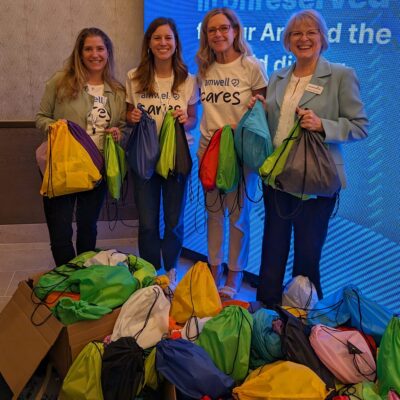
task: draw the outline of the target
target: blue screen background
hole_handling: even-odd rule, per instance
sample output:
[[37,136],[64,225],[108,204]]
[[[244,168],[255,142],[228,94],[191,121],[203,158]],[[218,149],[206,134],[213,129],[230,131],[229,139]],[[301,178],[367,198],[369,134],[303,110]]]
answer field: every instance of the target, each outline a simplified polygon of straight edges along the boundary
[[[194,60],[198,45],[200,23],[208,10],[214,7],[228,6],[236,11],[246,29],[247,39],[257,57],[264,60],[269,76],[275,70],[293,63],[293,57],[285,52],[278,36],[278,29],[283,28],[290,14],[303,8],[315,8],[325,17],[330,33],[330,47],[323,55],[330,61],[345,64],[355,69],[361,85],[361,93],[370,122],[369,137],[363,141],[343,146],[349,187],[341,192],[338,213],[331,223],[321,262],[321,275],[323,290],[326,295],[350,283],[358,286],[365,295],[394,310],[400,311],[400,298],[398,287],[400,279],[400,131],[399,127],[400,59],[400,2],[393,0],[191,0],[167,2],[163,0],[145,1],[145,29],[152,20],[159,16],[171,17],[176,21],[182,43],[184,58],[192,74],[198,71]],[[197,138],[192,150],[194,166],[185,214],[185,248],[207,255],[204,203],[202,192],[198,182],[196,153],[199,130],[195,129],[192,133]],[[246,270],[255,274],[259,272],[264,212],[262,202],[253,205],[251,219],[251,239],[249,261]],[[290,279],[293,256],[291,252],[285,279]]]

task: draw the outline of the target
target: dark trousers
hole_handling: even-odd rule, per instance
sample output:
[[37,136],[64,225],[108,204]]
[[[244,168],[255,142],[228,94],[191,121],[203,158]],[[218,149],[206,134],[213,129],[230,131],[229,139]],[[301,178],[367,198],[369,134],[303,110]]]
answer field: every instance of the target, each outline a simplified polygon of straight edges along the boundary
[[[157,269],[161,269],[161,254],[164,262],[164,267],[166,271],[176,267],[182,248],[184,232],[184,209],[186,201],[186,187],[187,179],[181,176],[177,177],[170,176],[167,180],[155,173],[150,180],[144,180],[139,177],[133,171],[135,201],[139,216],[139,231],[138,238],[139,252],[140,256],[152,264]],[[162,195],[164,220],[165,225],[163,238],[160,237],[160,215],[161,197]]]
[[[74,258],[76,254],[80,254],[86,251],[94,250],[96,245],[97,231],[97,222],[106,193],[106,184],[103,180],[97,187],[92,190],[88,191],[59,196],[53,198],[43,197],[44,210],[50,237],[50,244],[54,260],[57,266],[64,264]],[[75,204],[76,206],[76,224],[77,228],[76,239],[76,253],[72,241],[73,231],[72,226]]]
[[319,267],[322,250],[327,234],[329,220],[335,207],[336,197],[329,198],[325,197],[320,197],[301,202],[301,209],[291,218],[284,218],[296,209],[299,203],[299,199],[291,195],[272,188],[263,184],[265,215],[260,274],[260,283],[257,290],[257,300],[264,302],[269,308],[275,304],[281,304],[283,281],[290,247],[292,228],[294,232],[294,260],[292,276],[302,275],[308,277],[315,285],[319,298],[323,298],[320,280],[320,271]]

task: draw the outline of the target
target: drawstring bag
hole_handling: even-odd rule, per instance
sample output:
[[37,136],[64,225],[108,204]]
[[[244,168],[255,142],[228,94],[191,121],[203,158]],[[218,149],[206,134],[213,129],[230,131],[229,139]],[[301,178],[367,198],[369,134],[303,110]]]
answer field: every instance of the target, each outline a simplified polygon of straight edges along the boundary
[[137,343],[133,337],[122,337],[116,341],[111,343],[105,347],[101,373],[101,384],[103,392],[104,400],[132,400],[136,399],[136,395],[141,391],[144,381],[144,351]]
[[309,327],[305,326],[302,322],[287,311],[280,307],[276,308],[284,324],[281,337],[282,347],[282,352],[286,360],[305,365],[315,372],[326,384],[327,388],[335,388],[334,376],[332,374],[319,359],[310,344],[309,337]]
[[103,395],[101,385],[101,380],[102,358],[104,351],[104,345],[99,342],[90,342],[82,350],[72,364],[63,382],[59,397],[59,400],[103,400]]
[[275,184],[278,189],[288,193],[297,193],[320,196],[331,197],[340,191],[341,184],[335,163],[322,137],[319,133],[301,129],[291,149],[284,166],[282,170],[275,178]]
[[385,331],[379,348],[377,360],[378,386],[380,395],[383,397],[388,394],[389,389],[393,389],[399,393],[400,393],[400,320],[399,316],[393,316],[388,325]]
[[[91,190],[98,185],[102,178],[101,171],[95,162],[96,158],[100,154],[93,141],[92,142],[94,147],[90,147],[90,152],[77,140],[70,131],[65,121],[60,120],[50,125],[49,129],[46,167],[40,191],[41,195],[46,196],[50,198],[73,193]],[[83,133],[88,136],[86,132]]]
[[243,116],[239,122],[235,130],[234,139],[236,152],[238,157],[242,162],[243,164],[256,171],[258,171],[265,160],[273,151],[273,147],[266,117],[266,114],[261,101],[257,100],[253,108],[248,110]]
[[251,340],[253,324],[253,319],[248,311],[239,306],[230,306],[223,309],[217,316],[206,322],[200,335],[196,343],[205,349],[217,367],[236,381],[241,381],[247,376],[249,367],[249,360]]
[[259,173],[264,182],[265,185],[268,185],[274,188],[279,188],[276,184],[276,177],[282,172],[287,159],[292,148],[295,142],[301,131],[300,122],[301,119],[298,119],[294,125],[289,133],[288,137],[284,140],[280,146],[276,148],[272,154],[267,158],[259,169]]
[[312,347],[319,358],[338,380],[345,384],[358,383],[365,380],[374,381],[376,376],[376,364],[368,344],[362,334],[356,330],[348,331],[344,331],[325,326],[318,324],[312,328],[309,339]]
[[174,173],[175,169],[176,145],[175,123],[172,115],[172,111],[168,110],[164,118],[160,132],[160,156],[158,161],[156,165],[156,172],[160,175],[165,179],[167,179],[169,175]]
[[116,341],[121,337],[126,337],[131,336],[136,340],[138,345],[144,349],[154,346],[161,340],[164,335],[168,333],[170,304],[161,288],[157,286],[150,286],[138,290],[130,297],[122,307],[119,315],[115,324],[111,338],[112,341]]
[[192,169],[192,160],[187,139],[185,130],[183,124],[179,123],[178,119],[175,119],[174,125],[175,127],[176,144],[175,159],[175,164],[174,175],[178,176],[180,175],[184,177],[188,176]]
[[121,194],[121,190],[127,171],[125,152],[119,144],[114,142],[111,134],[107,134],[105,139],[104,152],[105,160],[106,180],[108,189],[110,194],[113,199],[119,200]]
[[153,175],[160,154],[160,150],[156,124],[155,120],[151,118],[147,111],[140,105],[138,107],[142,114],[140,121],[133,127],[127,146],[127,160],[130,167],[141,179],[146,180],[150,179]]
[[128,255],[128,265],[129,269],[133,275],[133,277],[137,279],[140,283],[140,287],[147,287],[146,282],[152,282],[155,277],[157,276],[157,272],[153,265],[147,261],[141,258],[131,254]]
[[181,337],[186,340],[193,342],[198,339],[199,336],[204,327],[205,323],[211,319],[211,317],[197,318],[199,317],[193,316],[187,320],[184,326],[181,330]]
[[298,275],[290,280],[285,286],[282,297],[282,305],[302,309],[306,311],[313,308],[318,301],[318,296],[314,285],[309,278],[301,275]]
[[283,359],[283,355],[281,349],[281,341],[280,337],[273,329],[273,322],[279,318],[278,314],[272,310],[262,308],[253,314],[253,328],[251,341],[250,364],[250,368],[255,369],[263,365]]
[[242,385],[233,389],[233,393],[234,399],[241,400],[287,400],[299,399],[304,400],[322,400],[326,399],[328,392],[323,381],[310,369],[303,365],[288,361],[277,361],[271,364],[268,364],[255,370],[250,373]]
[[205,151],[201,159],[199,169],[199,179],[203,187],[204,191],[208,192],[214,190],[216,187],[216,179],[217,175],[219,154],[220,148],[220,144],[222,132],[222,127],[215,132],[211,138]]
[[157,344],[156,359],[156,367],[157,371],[176,387],[184,395],[195,399],[199,399],[206,395],[213,399],[229,395],[234,384],[233,380],[218,369],[214,364],[204,349],[197,345],[189,341],[181,339],[175,340],[163,340]]
[[225,125],[222,130],[219,149],[218,164],[216,180],[216,187],[221,191],[225,193],[231,192],[235,190],[239,181],[239,167],[234,144],[233,132],[229,125]]
[[184,324],[192,317],[196,316],[199,318],[216,316],[221,311],[222,306],[219,294],[213,278],[208,266],[205,262],[196,262],[186,273],[182,279],[177,285],[171,305],[171,311],[170,315],[177,323]]

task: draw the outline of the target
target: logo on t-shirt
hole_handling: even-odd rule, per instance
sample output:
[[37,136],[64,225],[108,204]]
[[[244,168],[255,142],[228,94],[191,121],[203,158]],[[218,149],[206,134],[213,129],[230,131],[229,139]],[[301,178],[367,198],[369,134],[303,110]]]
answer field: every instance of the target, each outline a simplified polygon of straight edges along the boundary
[[[240,83],[240,79],[227,77],[223,79],[206,79],[202,88],[201,95],[201,101],[216,104],[221,103],[225,103],[233,105],[237,105],[241,103],[240,98],[240,92],[233,89],[239,87]],[[205,89],[207,86],[207,92]]]

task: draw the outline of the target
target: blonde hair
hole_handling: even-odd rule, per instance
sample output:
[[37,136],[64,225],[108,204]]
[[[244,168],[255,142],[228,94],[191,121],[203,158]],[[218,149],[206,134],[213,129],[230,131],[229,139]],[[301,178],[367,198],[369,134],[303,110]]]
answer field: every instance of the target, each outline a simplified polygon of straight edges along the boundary
[[233,49],[243,55],[252,55],[252,51],[251,48],[244,38],[243,28],[238,17],[234,11],[226,7],[221,8],[214,8],[207,13],[203,19],[201,27],[200,40],[200,46],[196,56],[196,61],[198,65],[200,77],[204,78],[207,71],[211,64],[215,62],[216,57],[214,52],[209,45],[207,34],[208,24],[211,18],[222,13],[230,22],[232,29],[236,30],[236,36],[233,43]]
[[290,50],[290,35],[294,25],[305,21],[310,22],[314,22],[319,30],[321,37],[321,53],[328,49],[329,45],[328,36],[328,31],[326,23],[324,19],[321,14],[316,11],[312,9],[303,10],[291,15],[285,27],[282,39],[284,48],[289,52]]
[[57,97],[59,101],[63,101],[65,99],[75,99],[83,89],[87,82],[88,78],[88,72],[82,61],[82,54],[83,48],[86,38],[91,37],[99,37],[102,39],[107,50],[108,56],[106,65],[103,72],[103,80],[109,84],[113,91],[124,90],[124,88],[121,84],[114,76],[114,57],[113,46],[110,38],[101,30],[94,27],[82,29],[77,37],[73,51],[66,61],[63,71],[64,72],[57,86]]
[[132,79],[137,83],[137,92],[142,93],[155,94],[155,90],[154,86],[155,80],[155,65],[154,56],[149,46],[153,33],[161,26],[168,25],[172,31],[174,36],[176,46],[175,51],[172,57],[172,67],[174,74],[174,81],[171,90],[172,93],[177,93],[179,86],[183,84],[188,76],[188,69],[182,58],[182,48],[175,22],[170,18],[161,17],[152,21],[145,32],[142,44],[141,59],[139,66],[138,66]]

